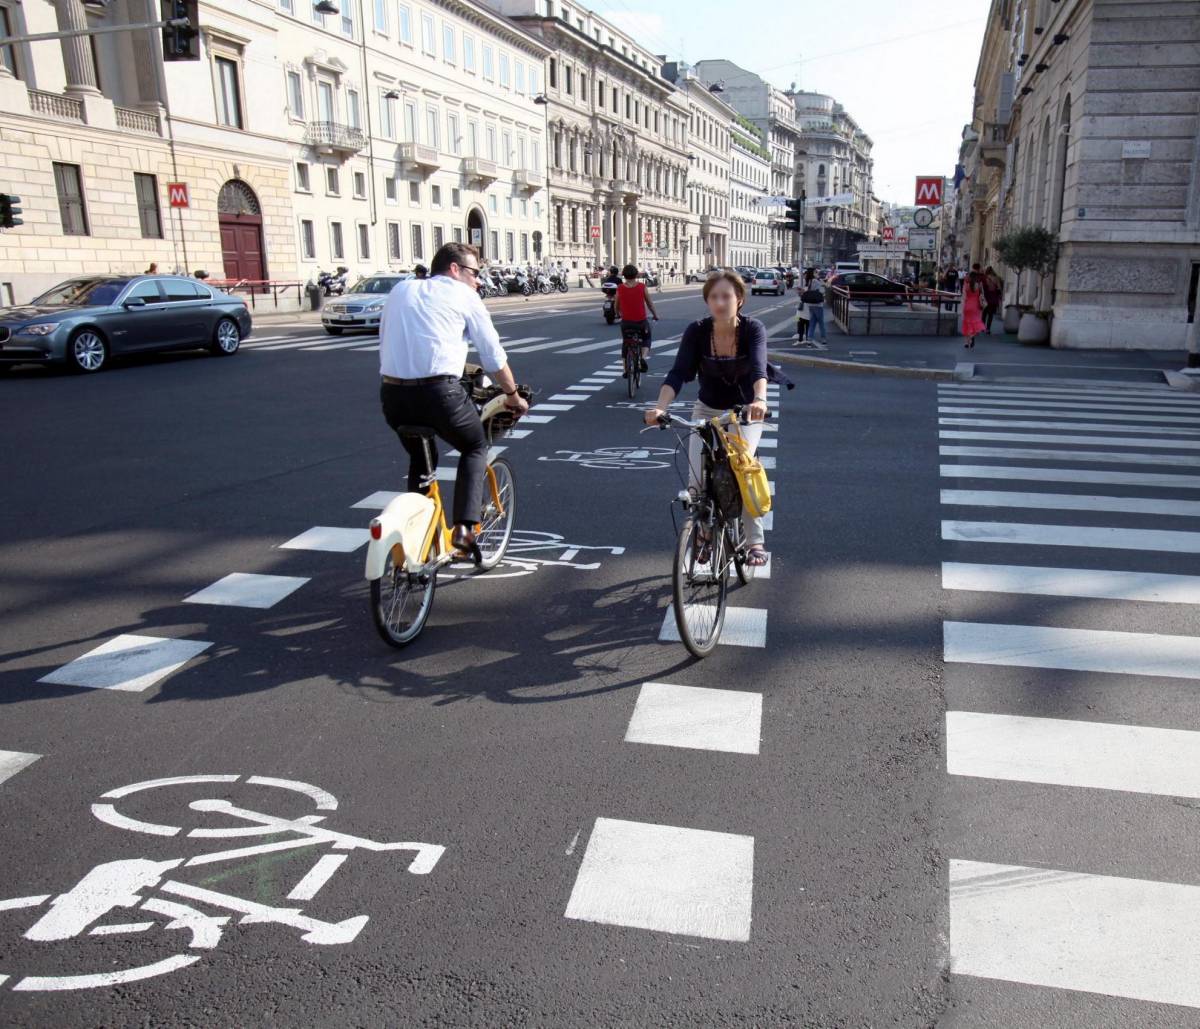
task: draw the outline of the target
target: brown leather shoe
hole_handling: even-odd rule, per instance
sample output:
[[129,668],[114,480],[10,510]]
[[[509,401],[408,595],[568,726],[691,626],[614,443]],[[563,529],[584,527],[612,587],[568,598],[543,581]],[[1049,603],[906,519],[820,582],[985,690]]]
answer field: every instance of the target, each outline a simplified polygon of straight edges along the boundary
[[452,546],[464,557],[473,557],[477,550],[474,530],[472,526],[460,523],[455,525],[452,531],[451,540]]

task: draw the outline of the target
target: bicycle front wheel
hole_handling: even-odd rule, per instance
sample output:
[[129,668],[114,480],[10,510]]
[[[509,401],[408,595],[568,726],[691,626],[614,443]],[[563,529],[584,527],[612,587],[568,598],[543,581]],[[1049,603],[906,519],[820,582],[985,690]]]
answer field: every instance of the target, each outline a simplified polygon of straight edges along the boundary
[[624,348],[624,369],[628,395],[631,399],[635,396],[637,385],[637,381],[635,377],[637,375],[638,367],[632,348],[627,345]]
[[719,525],[705,527],[694,518],[687,518],[680,532],[673,569],[673,594],[676,625],[682,642],[694,657],[703,658],[711,652],[718,642],[725,615],[728,578],[725,530]]
[[[484,507],[479,530],[476,535],[476,542],[481,555],[480,570],[485,571],[494,567],[502,560],[510,542],[515,522],[516,499],[515,476],[511,465],[504,458],[497,458],[490,465],[492,474],[485,479],[484,492]],[[493,474],[495,492],[493,493]]]
[[437,568],[421,578],[409,575],[403,567],[396,567],[389,552],[383,576],[370,582],[371,609],[374,623],[382,639],[391,646],[401,648],[412,642],[421,632],[430,614],[436,588]]

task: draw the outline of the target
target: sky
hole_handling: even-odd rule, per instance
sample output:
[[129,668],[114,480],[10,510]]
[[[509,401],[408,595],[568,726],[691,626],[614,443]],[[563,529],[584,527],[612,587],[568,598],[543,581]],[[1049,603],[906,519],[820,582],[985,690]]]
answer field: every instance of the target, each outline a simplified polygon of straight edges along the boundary
[[645,0],[587,0],[587,6],[628,32],[652,51],[692,63],[705,59],[726,58],[785,89],[794,82],[799,88],[833,95],[874,141],[874,192],[882,200],[905,205],[913,203],[917,175],[953,174],[963,126],[971,119],[974,77],[991,0],[959,0],[951,5],[925,0],[812,0],[779,4],[730,3],[726,0],[662,0],[653,6]]

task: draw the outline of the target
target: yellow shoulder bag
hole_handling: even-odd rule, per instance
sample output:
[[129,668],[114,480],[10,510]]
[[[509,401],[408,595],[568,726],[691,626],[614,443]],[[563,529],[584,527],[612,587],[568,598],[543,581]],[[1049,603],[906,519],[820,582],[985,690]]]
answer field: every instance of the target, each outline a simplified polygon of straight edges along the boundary
[[729,463],[737,481],[745,513],[755,518],[761,517],[769,512],[772,506],[768,477],[761,463],[751,451],[747,442],[742,434],[740,425],[734,423],[733,430],[725,434]]

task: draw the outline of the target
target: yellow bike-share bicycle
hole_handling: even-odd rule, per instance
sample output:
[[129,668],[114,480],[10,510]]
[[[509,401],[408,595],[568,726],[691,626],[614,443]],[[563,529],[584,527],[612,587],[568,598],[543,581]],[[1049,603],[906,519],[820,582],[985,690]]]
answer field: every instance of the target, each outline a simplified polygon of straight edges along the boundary
[[[487,463],[482,519],[476,526],[476,549],[473,557],[459,557],[451,543],[452,528],[447,522],[436,470],[421,479],[421,492],[404,493],[393,499],[370,524],[365,574],[370,583],[370,605],[374,623],[384,642],[399,648],[413,641],[422,631],[432,608],[438,572],[443,566],[457,560],[472,561],[481,573],[495,567],[504,557],[512,535],[516,508],[515,476],[509,461],[497,456]],[[502,388],[490,382],[478,366],[466,365],[463,383],[479,411],[488,445],[506,435],[518,418],[506,406]],[[400,436],[420,438],[424,448],[427,468],[433,469],[433,430],[422,426],[400,426]],[[517,391],[528,401],[531,392],[523,385]]]

